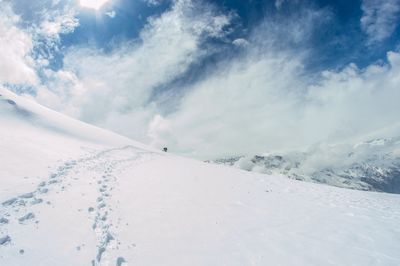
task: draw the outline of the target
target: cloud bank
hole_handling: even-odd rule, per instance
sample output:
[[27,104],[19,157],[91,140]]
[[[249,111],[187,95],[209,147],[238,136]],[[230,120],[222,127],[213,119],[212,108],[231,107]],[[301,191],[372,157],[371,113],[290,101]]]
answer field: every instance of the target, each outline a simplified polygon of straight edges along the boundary
[[[388,52],[388,64],[376,64],[360,70],[353,64],[340,71],[325,71],[317,81],[311,83],[302,73],[301,61],[283,55],[271,54],[232,61],[214,74],[198,84],[185,95],[177,112],[162,118],[156,117],[150,127],[150,132],[156,146],[169,145],[176,145],[173,149],[185,151],[189,154],[209,158],[216,154],[220,156],[235,154],[251,154],[284,149],[300,148],[320,142],[337,143],[348,141],[358,141],[368,137],[394,136],[399,133],[398,120],[400,113],[398,102],[400,95],[400,53]],[[392,126],[398,126],[393,132]]]
[[[42,20],[40,30],[33,34],[11,25],[1,24],[17,21],[18,17],[0,21],[0,32],[22,45],[20,49],[13,50],[13,45],[7,48],[5,40],[0,43],[11,51],[1,56],[10,56],[6,60],[17,70],[14,78],[0,68],[0,82],[24,82],[35,85],[37,89],[34,98],[42,104],[80,119],[112,130],[160,148],[166,146],[173,152],[201,158],[213,158],[226,155],[251,154],[275,150],[300,148],[319,143],[342,143],[375,135],[381,137],[400,134],[398,120],[400,109],[397,101],[400,97],[400,54],[395,51],[389,51],[384,61],[371,64],[363,69],[351,63],[337,70],[326,69],[320,72],[309,72],[306,64],[316,56],[310,48],[313,34],[333,16],[330,10],[307,8],[300,9],[297,16],[288,17],[267,17],[245,36],[231,36],[235,14],[223,12],[214,6],[197,1],[177,0],[164,13],[149,18],[137,39],[117,42],[108,51],[92,46],[72,46],[64,53],[63,68],[55,70],[38,63],[41,57],[31,51],[37,46],[37,32],[43,32],[40,37],[50,41],[49,47],[58,47],[57,38],[51,37],[64,34],[79,26],[73,10],[67,9],[56,19]],[[387,38],[392,34],[397,12],[387,17],[389,6],[377,5],[363,1],[361,24],[369,39],[365,45]],[[277,0],[280,9],[289,3]],[[46,53],[39,53],[42,57],[46,61]],[[39,81],[36,73],[41,73]]]

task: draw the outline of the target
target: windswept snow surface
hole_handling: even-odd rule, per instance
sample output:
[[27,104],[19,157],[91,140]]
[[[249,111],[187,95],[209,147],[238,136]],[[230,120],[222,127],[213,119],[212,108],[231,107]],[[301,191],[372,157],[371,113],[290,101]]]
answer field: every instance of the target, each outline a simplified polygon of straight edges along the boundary
[[0,90],[0,253],[0,265],[175,265],[394,265],[400,265],[400,195],[356,191],[297,181],[280,176],[270,176],[243,171],[218,165],[212,165],[158,152],[130,140],[60,115],[14,95],[4,90]]

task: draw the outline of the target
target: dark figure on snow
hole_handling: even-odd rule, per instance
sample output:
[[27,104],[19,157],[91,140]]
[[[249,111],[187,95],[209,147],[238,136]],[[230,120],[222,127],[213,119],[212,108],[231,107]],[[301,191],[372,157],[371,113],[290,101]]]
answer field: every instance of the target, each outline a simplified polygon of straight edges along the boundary
[[166,148],[165,146],[163,149],[164,152],[167,152],[168,150],[167,146]]

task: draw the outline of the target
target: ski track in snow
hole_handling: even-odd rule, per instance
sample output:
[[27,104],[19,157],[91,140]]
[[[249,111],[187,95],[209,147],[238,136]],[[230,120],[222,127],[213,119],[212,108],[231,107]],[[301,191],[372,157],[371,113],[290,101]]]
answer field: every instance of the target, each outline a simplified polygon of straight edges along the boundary
[[[59,196],[70,187],[73,186],[77,174],[87,171],[92,174],[92,178],[95,185],[93,187],[96,191],[96,206],[89,207],[88,211],[93,222],[92,229],[95,234],[97,239],[96,256],[91,262],[92,266],[110,265],[110,263],[117,265],[127,265],[123,256],[117,257],[114,262],[111,262],[107,255],[107,251],[111,249],[118,249],[119,242],[117,236],[113,231],[114,226],[118,226],[121,221],[120,217],[109,217],[113,210],[110,203],[117,180],[115,172],[122,171],[125,165],[132,165],[132,161],[136,164],[140,163],[151,157],[143,155],[154,155],[156,154],[131,146],[127,146],[121,148],[104,150],[94,155],[76,160],[71,160],[64,163],[60,166],[45,180],[39,183],[36,189],[10,198],[4,201],[0,205],[0,247],[6,245],[10,245],[14,244],[12,235],[10,235],[7,227],[11,224],[17,223],[22,226],[34,226],[38,227],[40,223],[40,213],[36,214],[32,208],[36,205],[44,205],[51,206],[52,202],[45,199],[49,194],[57,194]],[[120,153],[125,150],[128,153]]]

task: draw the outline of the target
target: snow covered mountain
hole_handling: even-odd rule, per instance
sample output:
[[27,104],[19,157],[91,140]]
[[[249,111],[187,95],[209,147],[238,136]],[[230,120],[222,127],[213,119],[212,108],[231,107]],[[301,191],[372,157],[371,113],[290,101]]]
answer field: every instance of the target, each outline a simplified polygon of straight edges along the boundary
[[237,167],[245,170],[271,174],[283,174],[293,179],[309,181],[353,189],[377,191],[392,193],[400,193],[400,138],[391,138],[389,139],[375,139],[367,141],[354,145],[317,145],[303,152],[288,152],[276,154],[274,153],[252,156],[238,156],[219,159],[212,162]]
[[14,266],[33,265],[282,265],[400,265],[400,225],[400,195],[350,190],[293,180],[281,175],[272,176],[243,171],[225,166],[209,164],[179,157],[153,150],[146,146],[115,134],[66,117],[0,88],[0,265]]

